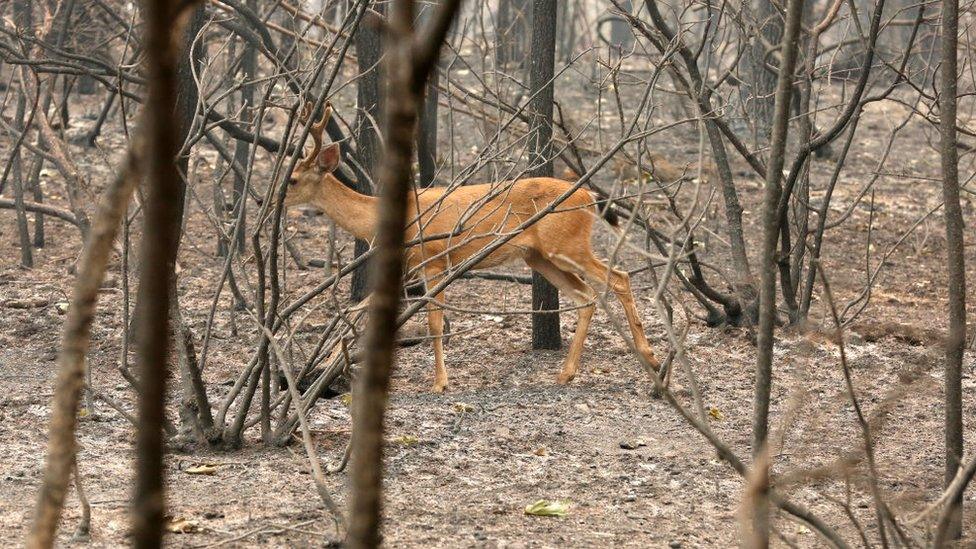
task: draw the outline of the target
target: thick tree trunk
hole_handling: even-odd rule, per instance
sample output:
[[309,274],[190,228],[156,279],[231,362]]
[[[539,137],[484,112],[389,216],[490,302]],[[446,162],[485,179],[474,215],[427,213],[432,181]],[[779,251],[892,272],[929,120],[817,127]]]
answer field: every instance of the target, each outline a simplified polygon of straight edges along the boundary
[[783,35],[783,21],[771,0],[752,0],[752,9],[756,26],[747,51],[743,59],[744,77],[744,85],[741,89],[747,94],[744,98],[744,109],[752,127],[754,144],[753,150],[763,150],[769,143],[772,129],[774,110],[774,94],[777,84],[777,74],[766,65],[774,64],[775,56],[771,55],[767,46],[779,44]]
[[[357,124],[356,147],[365,172],[375,182],[378,164],[381,152],[381,140],[378,133],[382,118],[381,61],[383,46],[379,30],[372,24],[363,24],[358,28],[354,38],[360,75],[357,85]],[[369,290],[369,275],[368,264],[364,263],[353,272],[351,280],[351,298],[358,302],[365,298]],[[354,259],[369,250],[369,243],[357,238],[354,247]],[[360,181],[356,191],[365,194],[372,194],[373,190],[367,181]],[[375,8],[379,10],[383,7],[376,4]]]
[[353,488],[347,544],[354,549],[378,547],[381,540],[380,527],[381,523],[384,421],[391,372],[395,356],[395,341],[404,267],[404,231],[408,213],[407,204],[412,178],[412,163],[418,110],[425,83],[436,60],[440,45],[460,2],[449,0],[438,9],[430,34],[418,40],[413,31],[414,1],[399,0],[393,4],[394,16],[391,20],[391,35],[395,41],[386,66],[389,76],[385,123],[387,146],[378,174],[381,191],[376,242],[377,249],[372,268],[375,286],[370,303],[370,317],[366,335],[366,362],[359,378],[354,400],[351,475]]
[[[552,152],[552,125],[554,93],[553,83],[556,21],[556,0],[534,0],[531,41],[530,90],[534,97],[530,106],[531,128],[531,146],[529,175],[533,177],[553,177]],[[532,315],[532,343],[534,349],[560,349],[561,342],[558,312],[537,312]],[[558,290],[537,272],[533,272],[532,297],[532,311],[556,311],[559,307]]]
[[151,0],[146,2],[147,61],[150,89],[146,105],[148,134],[147,195],[139,293],[141,334],[137,358],[140,374],[139,426],[136,443],[136,477],[133,506],[133,542],[136,547],[153,548],[161,546],[165,509],[163,475],[163,434],[168,354],[170,341],[169,319],[170,293],[178,244],[183,198],[183,180],[174,159],[178,151],[180,128],[172,123],[172,115],[178,106],[177,87],[180,67],[170,41],[175,15],[171,1]]

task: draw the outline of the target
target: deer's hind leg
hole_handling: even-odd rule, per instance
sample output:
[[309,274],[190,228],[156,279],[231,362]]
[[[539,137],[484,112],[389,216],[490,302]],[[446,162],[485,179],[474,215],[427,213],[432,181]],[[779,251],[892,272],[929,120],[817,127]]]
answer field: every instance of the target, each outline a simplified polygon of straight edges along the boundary
[[587,282],[596,287],[607,286],[613,291],[623,307],[625,314],[634,342],[637,351],[656,372],[659,368],[659,364],[648,341],[640,318],[637,311],[631,288],[629,275],[624,272],[611,268],[595,257],[591,255],[579,262],[576,268],[581,270]]
[[567,296],[580,306],[576,329],[574,336],[560,373],[557,378],[558,384],[566,384],[576,376],[589,327],[595,308],[593,301],[596,293],[577,275],[559,268],[553,263],[537,254],[531,254],[524,259],[528,265],[543,276]]

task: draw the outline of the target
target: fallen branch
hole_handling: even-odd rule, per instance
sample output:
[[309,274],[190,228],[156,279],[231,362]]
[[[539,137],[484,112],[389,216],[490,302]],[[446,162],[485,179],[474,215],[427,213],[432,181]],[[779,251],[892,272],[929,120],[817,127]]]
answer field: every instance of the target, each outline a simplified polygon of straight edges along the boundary
[[[71,211],[45,204],[25,201],[24,206],[26,210],[34,213],[38,213],[60,219],[82,229],[83,225],[75,216]],[[14,200],[0,198],[0,209],[15,209],[16,205]]]

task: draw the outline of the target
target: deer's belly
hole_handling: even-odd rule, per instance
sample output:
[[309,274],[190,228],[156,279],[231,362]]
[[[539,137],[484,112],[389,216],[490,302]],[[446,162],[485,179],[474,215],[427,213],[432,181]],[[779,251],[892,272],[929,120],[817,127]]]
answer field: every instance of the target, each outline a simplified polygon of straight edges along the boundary
[[[524,254],[520,246],[507,243],[479,260],[473,269],[486,269],[502,265],[516,261],[522,258]],[[472,246],[468,249],[463,249],[451,254],[451,263],[455,265],[459,264],[469,259],[470,257],[479,256],[484,252],[484,246]]]

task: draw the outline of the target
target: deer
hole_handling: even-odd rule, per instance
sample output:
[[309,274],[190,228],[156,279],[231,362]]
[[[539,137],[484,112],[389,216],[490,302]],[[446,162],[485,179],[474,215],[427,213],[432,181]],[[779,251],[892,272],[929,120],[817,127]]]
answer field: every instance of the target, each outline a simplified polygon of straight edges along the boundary
[[[595,256],[591,247],[592,229],[599,210],[595,197],[588,191],[578,188],[564,202],[478,261],[473,269],[485,269],[520,261],[541,275],[578,306],[578,318],[574,335],[557,379],[558,384],[565,385],[576,377],[589,325],[594,314],[598,288],[610,289],[622,305],[636,350],[656,372],[659,367],[639,317],[627,273],[610,267]],[[507,182],[459,186],[448,193],[446,187],[429,187],[411,195],[408,206],[415,217],[405,229],[405,240],[411,244],[405,252],[405,262],[410,272],[422,272],[429,284],[442,278],[452,267],[478,254],[500,234],[514,231],[526,220],[544,209],[573,186],[569,181],[548,177],[530,177]],[[377,224],[377,198],[357,192],[341,182],[334,174],[342,161],[338,142],[322,147],[322,133],[332,113],[332,104],[326,103],[321,120],[312,123],[309,133],[314,147],[298,162],[287,180],[284,206],[310,205],[321,210],[340,227],[357,238],[369,241],[374,237]],[[434,355],[434,380],[431,392],[442,393],[448,384],[443,345],[445,291],[432,296],[426,305],[429,331]],[[620,222],[612,212],[604,217],[612,227]],[[449,237],[424,239],[423,235],[449,235]]]

